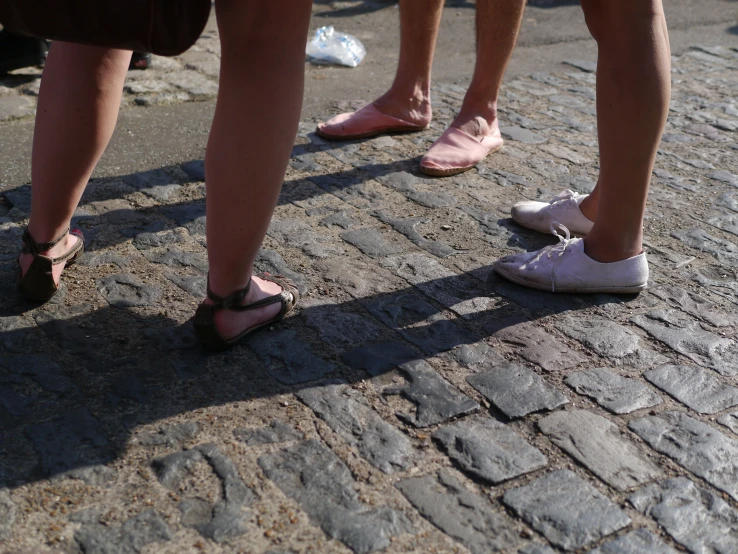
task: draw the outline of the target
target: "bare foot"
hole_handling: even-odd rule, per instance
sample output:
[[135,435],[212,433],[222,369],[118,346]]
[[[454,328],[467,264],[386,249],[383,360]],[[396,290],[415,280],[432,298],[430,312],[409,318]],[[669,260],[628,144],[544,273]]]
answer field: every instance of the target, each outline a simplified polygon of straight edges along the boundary
[[[259,325],[276,317],[279,313],[282,307],[280,303],[276,303],[261,308],[240,312],[229,310],[220,310],[215,315],[215,326],[222,337],[226,340],[234,338],[250,328]],[[249,304],[268,297],[280,294],[283,289],[279,284],[253,276],[250,290],[244,299],[242,305]],[[207,297],[203,304],[210,305],[215,303]]]
[[[68,252],[81,240],[79,236],[70,233],[50,250],[41,253],[39,254],[53,258],[61,256]],[[31,254],[24,254],[22,253],[19,258],[22,275],[26,275],[25,274],[33,261],[34,256]],[[52,274],[55,284],[58,286],[61,275],[66,265],[65,261],[52,266]]]

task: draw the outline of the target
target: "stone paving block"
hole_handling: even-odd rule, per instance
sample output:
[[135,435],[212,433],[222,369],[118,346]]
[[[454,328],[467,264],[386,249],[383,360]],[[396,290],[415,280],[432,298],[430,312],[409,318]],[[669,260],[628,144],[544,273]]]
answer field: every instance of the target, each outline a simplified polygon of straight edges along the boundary
[[634,420],[629,423],[629,428],[639,436],[654,449],[664,454],[689,471],[704,479],[717,488],[738,500],[738,441],[732,439],[710,426],[679,412],[667,412],[656,415]]
[[165,79],[173,85],[184,90],[197,99],[206,99],[213,98],[217,95],[218,89],[218,83],[214,82],[193,70],[183,70],[165,74]]
[[726,414],[718,418],[718,422],[726,427],[732,431],[736,434],[738,434],[738,412],[733,412],[735,413]]
[[307,514],[313,524],[320,526],[329,537],[342,541],[357,554],[363,554],[386,548],[392,537],[412,531],[411,523],[402,513],[386,507],[369,507],[359,501],[354,479],[345,464],[331,451],[317,441],[310,440],[272,454],[258,458],[258,464],[267,476],[287,496],[295,500]]
[[150,306],[155,305],[161,297],[161,289],[147,285],[133,275],[129,274],[117,274],[98,279],[98,290],[111,306],[124,307]]
[[611,358],[622,358],[636,352],[641,347],[639,337],[631,330],[610,320],[598,317],[563,317],[557,324],[557,328],[568,336],[580,342],[602,357]]
[[602,407],[615,414],[627,414],[640,409],[650,408],[659,404],[663,401],[657,393],[636,379],[622,377],[611,372],[605,367],[591,370],[573,373],[565,377],[565,382],[578,393],[592,398]]
[[389,216],[383,212],[378,212],[377,217],[384,223],[391,226],[398,232],[407,237],[412,243],[421,248],[440,258],[446,258],[461,252],[444,243],[427,239],[420,234],[416,229],[417,225],[427,223],[429,219],[420,217],[402,218],[394,218]]
[[180,446],[184,443],[197,437],[200,431],[199,426],[194,422],[185,422],[177,424],[161,426],[156,433],[151,433],[143,434],[138,437],[138,443],[144,446],[159,446],[163,445],[169,447]]
[[104,433],[99,421],[91,415],[87,408],[77,408],[71,410],[59,418],[41,423],[31,425],[26,428],[26,434],[33,444],[37,454],[40,472],[45,476],[51,476],[82,467],[92,465],[96,462],[104,460],[110,455],[110,444]]
[[22,96],[0,96],[0,122],[8,121],[21,118],[32,115],[35,111],[35,105],[29,98]]
[[541,469],[547,465],[547,459],[543,454],[504,424],[486,418],[475,420],[467,420],[441,428],[433,434],[433,438],[443,444],[449,456],[457,462],[466,472],[495,484]]
[[84,524],[74,535],[74,539],[85,554],[140,554],[147,545],[159,542],[168,542],[174,537],[165,521],[159,513],[153,509],[144,511],[129,519],[119,527],[111,527],[98,523]]
[[428,520],[442,531],[464,545],[474,554],[485,554],[489,552],[500,552],[514,547],[520,542],[512,522],[502,514],[495,511],[486,499],[471,492],[447,470],[441,470],[436,477],[431,475],[407,479],[399,482],[395,485],[415,508]]
[[254,429],[250,428],[238,428],[233,431],[234,437],[248,446],[255,446],[302,440],[304,439],[304,434],[285,422],[277,420],[273,420],[268,426]]
[[148,250],[143,252],[144,257],[149,261],[155,264],[160,264],[174,268],[191,268],[202,274],[207,274],[208,268],[207,257],[204,253],[198,252],[186,252],[173,247],[168,247],[163,250]]
[[566,147],[561,145],[550,144],[546,144],[540,147],[541,150],[555,157],[568,161],[573,164],[587,164],[592,162],[588,157]]
[[379,327],[371,320],[359,314],[343,310],[333,303],[319,303],[308,300],[301,304],[301,314],[307,325],[316,331],[323,342],[331,347],[335,352],[342,352],[354,347],[378,340],[382,334]]
[[734,326],[738,321],[735,317],[720,310],[719,307],[705,298],[675,285],[661,285],[650,290],[650,293],[668,302],[673,306],[716,327]]
[[196,298],[201,299],[205,297],[207,292],[207,278],[203,276],[178,275],[169,273],[165,273],[164,276],[181,289]]
[[435,354],[449,350],[463,344],[472,344],[478,342],[480,337],[445,317],[439,309],[427,302],[418,295],[411,292],[400,292],[395,294],[381,296],[369,299],[366,303],[367,309],[377,318],[391,328],[398,329],[401,336],[406,340],[416,345],[427,354]]
[[503,502],[552,543],[568,551],[580,549],[613,533],[629,525],[632,520],[608,499],[587,483],[568,470],[556,471],[525,486],[508,491],[503,498]]
[[684,231],[674,231],[670,235],[689,246],[702,252],[706,252],[711,254],[722,264],[732,267],[738,267],[738,246],[731,242],[713,236],[699,228],[694,228]]
[[468,345],[463,345],[451,352],[451,357],[462,366],[475,372],[505,363],[505,358],[489,345],[480,341],[479,343]]
[[496,300],[488,296],[487,292],[477,285],[476,281],[472,277],[465,275],[459,275],[448,269],[432,258],[423,254],[413,253],[402,256],[385,259],[382,265],[407,281],[444,306],[465,317],[469,317],[477,313],[486,311],[495,304]]
[[527,144],[542,144],[547,142],[547,138],[534,132],[524,128],[516,126],[502,126],[500,130],[504,138]]
[[738,343],[731,339],[719,336],[704,330],[695,322],[686,322],[678,317],[674,311],[661,310],[634,317],[631,321],[648,332],[652,336],[700,365],[711,368],[726,376],[738,376]]
[[385,342],[358,347],[342,354],[341,358],[346,364],[355,369],[359,369],[365,371],[373,377],[390,371],[403,363],[417,359],[421,356],[406,344],[395,342]]
[[301,220],[293,218],[275,218],[271,222],[267,233],[284,246],[299,248],[311,258],[320,259],[330,258],[345,255],[345,250],[342,245],[329,234],[316,232],[309,224]]
[[423,206],[430,208],[441,208],[454,206],[457,202],[455,197],[450,193],[438,190],[438,187],[432,187],[436,190],[418,190],[418,186],[422,186],[426,181],[407,172],[402,171],[376,177],[378,182],[402,194],[409,199]]
[[371,464],[386,473],[390,474],[407,469],[414,465],[416,457],[412,443],[405,434],[382,419],[366,402],[362,394],[347,386],[334,384],[306,389],[297,393],[298,398],[306,404],[340,436],[349,444],[357,449],[361,455]]
[[362,228],[343,232],[340,236],[343,240],[356,247],[365,254],[373,258],[378,258],[401,253],[405,250],[402,245],[391,241],[375,228],[373,228],[366,227]]
[[0,541],[7,540],[10,536],[12,528],[16,518],[17,510],[15,504],[13,503],[7,490],[0,490]]
[[336,366],[314,354],[310,345],[298,338],[296,331],[290,330],[282,330],[267,334],[261,334],[258,339],[249,342],[250,348],[267,363],[267,369],[276,379],[285,384],[297,384],[320,379],[335,370]]
[[514,345],[517,354],[527,360],[540,366],[547,371],[558,371],[570,368],[584,362],[585,358],[542,329],[532,324],[523,322],[510,325],[495,333],[495,337],[502,341]]
[[645,378],[668,394],[697,412],[704,414],[713,414],[738,405],[738,389],[727,385],[711,372],[695,366],[675,365],[665,365],[644,373]]
[[617,489],[623,491],[648,482],[661,476],[662,472],[637,449],[634,443],[622,437],[616,425],[605,418],[584,410],[562,411],[547,416],[538,422],[539,428],[558,446],[608,484]]
[[515,364],[502,364],[487,372],[468,377],[467,382],[483,395],[499,410],[511,419],[520,418],[535,412],[554,410],[568,403],[568,399],[542,378],[531,370],[523,366]]
[[636,509],[657,521],[675,541],[694,554],[732,554],[738,551],[738,512],[729,506],[723,499],[709,491],[699,487],[686,478],[678,477],[648,486],[630,496],[629,501]]
[[439,424],[454,418],[476,412],[481,408],[478,403],[461,393],[447,382],[424,360],[415,360],[402,364],[399,369],[407,379],[407,384],[397,387],[389,387],[382,392],[387,395],[400,394],[415,404],[417,408],[414,414],[398,414],[402,419],[415,426],[421,428]]
[[598,548],[589,552],[591,554],[679,554],[676,550],[665,544],[657,537],[647,530],[641,528],[607,542],[602,545]]
[[518,551],[518,554],[556,554],[555,551],[546,545],[536,544],[531,544],[523,548]]
[[[211,466],[214,472],[222,482],[222,499],[210,507],[210,515],[209,520],[200,519],[193,527],[204,537],[220,543],[244,534],[247,530],[248,513],[244,510],[253,504],[256,499],[255,494],[242,480],[234,463],[227,457],[214,444],[207,444],[196,447]],[[188,514],[190,506],[184,500],[179,507],[184,517]]]

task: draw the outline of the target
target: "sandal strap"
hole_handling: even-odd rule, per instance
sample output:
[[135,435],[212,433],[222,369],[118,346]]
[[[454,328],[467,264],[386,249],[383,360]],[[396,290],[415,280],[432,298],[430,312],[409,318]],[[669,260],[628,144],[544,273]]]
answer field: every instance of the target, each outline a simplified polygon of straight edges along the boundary
[[[41,252],[45,252],[51,249],[62,241],[70,232],[69,226],[63,234],[51,241],[44,243],[37,243],[30,234],[27,227],[24,231],[22,239],[23,242],[22,253],[26,254],[30,254],[35,257],[41,255]],[[65,253],[57,257],[51,258],[52,265],[56,265],[75,258],[84,247],[84,239],[79,232],[71,232],[79,239],[74,246]]]
[[24,231],[22,239],[23,243],[23,253],[38,255],[42,252],[50,250],[52,248],[62,241],[70,232],[70,227],[67,227],[65,231],[58,237],[50,242],[42,243],[37,243],[30,234],[27,226]]
[[250,278],[246,287],[235,292],[225,297],[222,297],[212,292],[208,274],[207,287],[207,297],[214,303],[209,307],[214,311],[218,311],[222,309],[232,310],[237,309],[250,290],[252,282]]

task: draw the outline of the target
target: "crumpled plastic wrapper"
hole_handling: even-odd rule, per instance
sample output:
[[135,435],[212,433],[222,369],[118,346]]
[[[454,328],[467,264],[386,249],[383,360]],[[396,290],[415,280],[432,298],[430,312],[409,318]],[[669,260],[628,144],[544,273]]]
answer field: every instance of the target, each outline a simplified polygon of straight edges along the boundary
[[309,61],[315,64],[334,64],[352,67],[358,66],[366,55],[365,47],[357,38],[351,35],[335,31],[334,26],[325,26],[316,30],[314,36],[308,43],[306,53]]

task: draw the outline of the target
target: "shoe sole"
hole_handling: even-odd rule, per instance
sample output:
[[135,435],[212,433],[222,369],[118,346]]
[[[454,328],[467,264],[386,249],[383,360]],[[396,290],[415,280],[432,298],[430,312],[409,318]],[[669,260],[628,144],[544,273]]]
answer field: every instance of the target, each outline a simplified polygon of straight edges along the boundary
[[623,294],[634,294],[642,292],[647,288],[647,284],[616,287],[603,287],[582,289],[578,288],[560,288],[553,291],[549,288],[535,282],[522,278],[516,274],[510,273],[494,264],[493,265],[494,271],[504,278],[514,283],[531,288],[554,293],[583,294],[600,293]]
[[[550,228],[543,229],[527,223],[524,221],[519,219],[513,214],[511,214],[511,218],[519,225],[528,229],[530,229],[543,234],[551,234]],[[587,236],[587,232],[576,231],[569,229],[572,236],[583,237]]]
[[[420,171],[425,174],[430,176],[443,177],[456,175],[470,170],[477,166],[482,160],[472,165],[460,168],[441,169],[437,169],[420,165]],[[502,150],[504,145],[501,145],[489,151],[485,157]]]
[[427,129],[427,125],[426,127],[397,127],[380,129],[378,130],[365,133],[350,135],[333,135],[323,132],[316,128],[315,132],[318,136],[327,140],[336,141],[345,141],[371,138],[382,135],[395,135],[416,133]]

